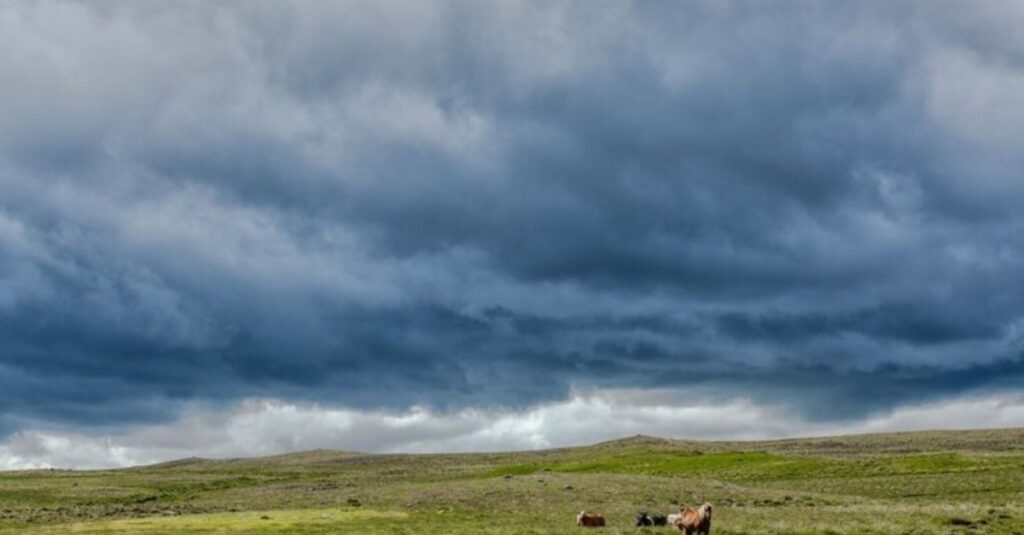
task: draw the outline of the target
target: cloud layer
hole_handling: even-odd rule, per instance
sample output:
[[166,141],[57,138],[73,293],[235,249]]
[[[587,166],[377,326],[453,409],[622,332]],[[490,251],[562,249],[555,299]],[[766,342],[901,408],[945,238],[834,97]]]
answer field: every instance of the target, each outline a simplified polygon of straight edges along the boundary
[[812,423],[851,421],[898,406],[1018,389],[1024,377],[1024,203],[1024,154],[1017,148],[1024,129],[1024,8],[1019,4],[861,2],[846,6],[697,2],[680,5],[509,1],[495,5],[464,2],[303,3],[299,2],[155,3],[8,2],[0,10],[0,437],[50,424],[74,432],[124,432],[129,426],[173,421],[194,404],[229,408],[244,399],[274,399],[292,407],[311,403],[357,411],[522,411],[568,400],[577,389],[679,389],[782,408]]
[[915,430],[990,428],[1024,426],[1024,395],[1008,394],[950,399],[941,402],[901,407],[840,425],[807,421],[779,406],[759,406],[744,398],[724,399],[691,398],[675,390],[605,390],[573,393],[569,399],[520,411],[465,409],[444,414],[420,406],[397,412],[367,411],[256,399],[246,400],[224,411],[191,406],[174,422],[139,427],[123,433],[102,435],[38,429],[21,431],[0,442],[0,470],[52,467],[104,468],[146,464],[194,456],[228,458],[260,456],[320,448],[367,452],[466,452],[524,450],[583,445],[636,434],[703,439],[740,440]]

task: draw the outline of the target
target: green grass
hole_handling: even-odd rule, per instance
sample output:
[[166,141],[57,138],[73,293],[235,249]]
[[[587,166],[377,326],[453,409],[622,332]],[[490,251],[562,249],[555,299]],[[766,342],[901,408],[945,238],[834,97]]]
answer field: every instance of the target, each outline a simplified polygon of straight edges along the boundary
[[600,510],[610,522],[604,533],[637,533],[631,522],[639,509],[664,514],[675,511],[677,504],[715,503],[714,533],[883,534],[1024,534],[1024,430],[987,431],[915,433],[761,442],[688,442],[639,437],[584,447],[532,452],[454,455],[366,455],[322,450],[264,458],[217,461],[194,459],[124,470],[82,471],[50,470],[0,473],[0,533],[481,533],[508,534],[577,533],[572,517],[581,509]]
[[785,464],[815,464],[814,460],[791,460],[778,456],[762,452],[735,452],[704,454],[699,454],[688,452],[656,452],[632,451],[627,453],[599,456],[591,459],[554,463],[546,465],[534,463],[504,466],[488,472],[485,476],[527,474],[545,471],[572,473],[626,473],[652,475],[671,475],[684,474],[697,475],[708,474],[741,473],[767,466]]
[[408,519],[409,514],[400,512],[384,512],[369,510],[319,509],[295,509],[293,510],[253,511],[234,513],[214,513],[179,516],[155,516],[138,519],[124,519],[73,523],[37,528],[37,533],[58,533],[67,531],[86,534],[119,533],[151,533],[240,531],[254,533],[278,533],[282,532],[305,533],[334,533],[347,528],[357,529],[360,524],[385,522],[399,524]]

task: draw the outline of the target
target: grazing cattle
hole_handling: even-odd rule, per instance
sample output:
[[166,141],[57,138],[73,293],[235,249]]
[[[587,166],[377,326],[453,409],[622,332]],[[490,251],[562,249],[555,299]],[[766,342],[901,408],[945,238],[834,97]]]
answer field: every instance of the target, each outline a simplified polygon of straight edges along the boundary
[[701,523],[698,529],[700,534],[701,533],[705,535],[710,535],[712,512],[712,506],[709,502],[705,502],[699,509],[702,518]]
[[663,515],[655,515],[650,517],[651,521],[652,521],[654,526],[666,526],[668,522],[667,521],[667,517]]
[[576,526],[587,527],[605,527],[605,520],[603,516],[597,513],[582,511],[577,515],[576,522]]
[[675,526],[681,515],[677,513],[672,513],[674,514],[669,514],[667,517],[667,524],[673,526]]
[[655,525],[653,519],[645,512],[640,512],[636,518],[635,527],[651,527]]
[[688,535],[692,535],[695,533],[706,535],[710,534],[712,507],[710,503],[705,503],[697,508],[687,507],[680,510],[680,515],[674,524],[680,531],[684,531]]

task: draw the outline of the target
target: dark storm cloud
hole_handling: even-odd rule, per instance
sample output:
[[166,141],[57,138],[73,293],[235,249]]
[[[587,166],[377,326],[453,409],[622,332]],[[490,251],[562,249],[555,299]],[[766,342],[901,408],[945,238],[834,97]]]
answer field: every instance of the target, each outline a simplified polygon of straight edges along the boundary
[[376,408],[516,406],[564,398],[573,386],[688,388],[785,402],[818,419],[851,417],[903,403],[982,389],[1017,388],[1024,347],[1023,243],[1024,159],[1017,148],[1024,126],[1024,45],[1016,31],[1024,15],[1015,3],[782,3],[770,7],[742,4],[444,3],[308,4],[11,3],[0,9],[0,364],[0,432],[12,431],[32,420],[93,427],[167,418],[185,401],[225,402],[253,395]]

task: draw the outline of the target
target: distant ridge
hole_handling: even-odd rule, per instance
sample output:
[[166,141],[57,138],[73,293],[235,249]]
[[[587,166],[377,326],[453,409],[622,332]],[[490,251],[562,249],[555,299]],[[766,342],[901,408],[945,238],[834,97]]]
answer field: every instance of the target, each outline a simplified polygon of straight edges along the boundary
[[638,435],[605,441],[594,444],[593,446],[622,446],[645,445],[664,445],[678,442],[677,440],[647,435],[638,434]]
[[130,468],[163,469],[175,469],[204,468],[214,466],[237,465],[241,466],[258,465],[297,466],[333,463],[373,455],[366,453],[327,449],[314,449],[255,457],[244,457],[217,459],[198,457],[191,457],[135,467]]
[[206,465],[221,462],[213,459],[198,457],[190,457],[186,458],[162,462],[138,467],[139,468],[164,468],[168,469],[175,468],[182,468]]
[[295,466],[339,463],[384,457],[456,456],[460,457],[516,455],[528,455],[543,456],[551,454],[578,451],[618,449],[649,449],[659,451],[701,451],[708,452],[741,450],[804,454],[907,453],[953,450],[974,451],[1006,451],[1024,448],[1024,428],[1004,428],[998,429],[914,431],[746,441],[705,441],[638,435],[604,441],[588,445],[532,450],[471,453],[393,454],[378,454],[328,449],[317,449],[247,458],[214,459],[193,457],[169,461],[135,468],[161,469],[197,469],[227,465],[250,466],[262,465]]

